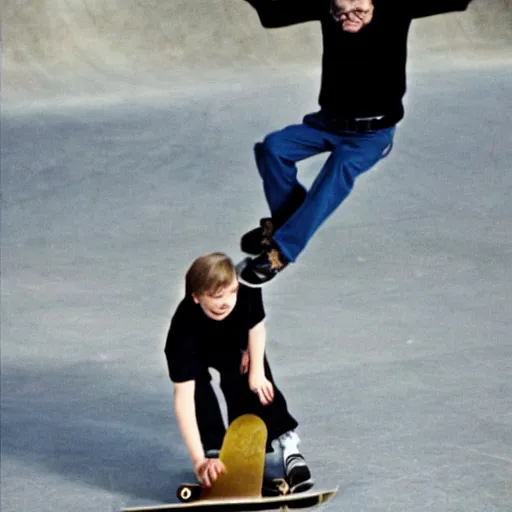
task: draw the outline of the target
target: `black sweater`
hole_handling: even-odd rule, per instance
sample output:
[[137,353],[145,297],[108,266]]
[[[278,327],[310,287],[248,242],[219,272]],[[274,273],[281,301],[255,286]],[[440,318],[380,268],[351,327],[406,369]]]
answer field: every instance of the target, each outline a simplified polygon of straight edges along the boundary
[[329,12],[330,0],[247,0],[257,11],[262,25],[267,28],[277,28],[314,20],[321,22],[323,41],[322,73],[319,106],[330,115],[338,117],[361,117],[387,115],[397,123],[404,115],[402,99],[406,90],[407,36],[412,19],[453,11],[464,11],[472,0],[373,0],[375,8],[372,22],[356,33],[343,32],[340,24],[332,19]]

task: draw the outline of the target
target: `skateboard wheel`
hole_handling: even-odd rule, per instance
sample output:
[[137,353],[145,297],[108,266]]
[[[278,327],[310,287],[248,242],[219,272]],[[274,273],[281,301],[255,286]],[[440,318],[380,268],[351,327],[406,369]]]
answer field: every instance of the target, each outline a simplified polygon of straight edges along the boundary
[[180,501],[184,503],[192,501],[200,497],[201,490],[200,486],[190,485],[181,485],[177,491],[177,497]]

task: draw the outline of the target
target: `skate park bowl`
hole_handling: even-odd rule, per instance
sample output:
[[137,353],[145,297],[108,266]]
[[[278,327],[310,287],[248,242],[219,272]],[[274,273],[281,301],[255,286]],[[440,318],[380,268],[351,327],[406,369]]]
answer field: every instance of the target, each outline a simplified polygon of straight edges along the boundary
[[[1,511],[114,511],[133,506],[174,502],[177,485],[196,480],[173,413],[173,396],[163,352],[171,316],[184,294],[184,273],[197,255],[220,250],[240,260],[239,237],[269,213],[253,155],[253,143],[317,109],[321,48],[318,23],[268,30],[260,26],[256,12],[242,0],[4,0],[2,8],[1,143]],[[473,0],[468,10],[414,21],[410,31],[405,119],[398,126],[392,152],[371,171],[359,177],[351,195],[321,227],[298,260],[264,289],[267,330],[267,352],[276,382],[299,425],[300,445],[318,489],[340,486],[339,494],[323,510],[417,512],[509,511],[512,500],[512,369],[510,299],[512,295],[512,2],[508,0]],[[326,154],[299,163],[299,177],[307,187],[313,181]],[[279,451],[267,457],[278,474],[281,470]],[[213,385],[226,415],[216,375]]]
[[[7,107],[39,100],[62,102],[66,98],[106,98],[111,100],[131,94],[172,94],[174,88],[195,86],[199,88],[226,85],[227,78],[237,71],[253,72],[258,75],[267,71],[296,66],[303,70],[305,65],[318,66],[321,47],[319,30],[315,23],[275,30],[262,30],[255,11],[243,0],[174,0],[170,2],[155,0],[117,2],[105,0],[71,0],[39,1],[4,0],[3,19],[3,49],[2,98]],[[443,59],[448,59],[459,50],[465,51],[467,60],[474,62],[473,50],[487,48],[486,60],[495,61],[498,55],[506,57],[512,37],[510,0],[474,0],[468,12],[434,17],[414,22],[411,32],[410,45],[412,55],[441,53]]]

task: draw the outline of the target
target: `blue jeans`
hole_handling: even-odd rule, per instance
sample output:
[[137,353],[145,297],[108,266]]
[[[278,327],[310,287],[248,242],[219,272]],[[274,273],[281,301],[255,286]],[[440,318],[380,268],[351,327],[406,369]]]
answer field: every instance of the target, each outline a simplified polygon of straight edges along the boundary
[[[257,166],[262,179],[265,193],[272,217],[276,219],[287,209],[285,218],[277,222],[278,228],[275,232],[273,238],[283,255],[291,262],[295,261],[319,227],[350,193],[356,177],[373,166],[390,152],[396,127],[385,128],[365,133],[340,130],[322,111],[304,116],[302,124],[292,125],[266,136],[263,142],[257,143],[254,148]],[[323,152],[331,152],[308,192],[298,181],[296,163],[307,158]],[[300,197],[299,203],[289,209],[294,197]]]

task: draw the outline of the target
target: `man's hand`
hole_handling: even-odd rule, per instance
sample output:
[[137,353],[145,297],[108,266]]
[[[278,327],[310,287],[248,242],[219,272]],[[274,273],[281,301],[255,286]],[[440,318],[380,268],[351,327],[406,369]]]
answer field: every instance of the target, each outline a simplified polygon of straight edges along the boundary
[[249,386],[251,390],[257,394],[262,405],[268,405],[273,401],[274,397],[274,389],[272,383],[266,378],[264,374],[249,373]]
[[243,351],[242,356],[240,368],[240,373],[243,375],[249,372],[249,365],[250,359],[248,350],[245,351]]
[[198,480],[202,485],[206,487],[210,487],[216,480],[220,474],[226,472],[225,467],[223,463],[217,458],[208,459],[210,458],[205,458],[195,463],[194,467],[194,471],[196,476]]

